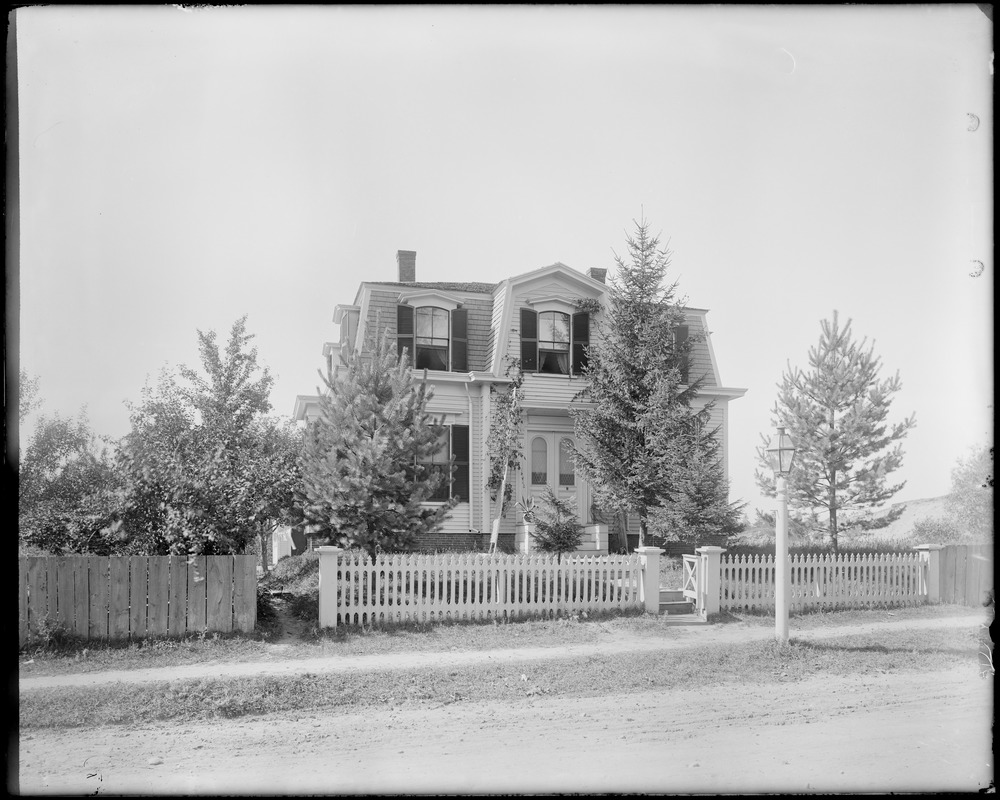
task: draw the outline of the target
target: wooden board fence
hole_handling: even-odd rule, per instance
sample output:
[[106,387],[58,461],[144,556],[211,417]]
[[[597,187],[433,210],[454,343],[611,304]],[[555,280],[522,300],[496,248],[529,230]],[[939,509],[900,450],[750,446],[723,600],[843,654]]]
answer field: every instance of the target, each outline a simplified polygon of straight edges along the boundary
[[372,625],[393,622],[514,618],[640,607],[640,561],[637,555],[608,555],[592,557],[544,555],[490,555],[468,553],[460,554],[415,554],[379,555],[375,560],[347,553],[341,556],[337,573],[337,624]]
[[[790,606],[794,611],[809,608],[862,608],[920,604],[926,601],[925,565],[918,553],[876,554],[802,554],[790,556],[791,587]],[[775,605],[774,556],[724,556],[721,560],[720,609],[773,609]]]
[[252,555],[228,556],[127,556],[115,557],[75,556],[18,558],[19,641],[22,645],[52,625],[60,625],[65,631],[88,639],[141,638],[148,636],[176,636],[204,632],[252,632],[256,624],[256,557]]
[[988,594],[993,588],[993,549],[991,545],[947,545],[940,552],[940,599],[942,603],[951,603],[970,606],[978,606],[984,603]]

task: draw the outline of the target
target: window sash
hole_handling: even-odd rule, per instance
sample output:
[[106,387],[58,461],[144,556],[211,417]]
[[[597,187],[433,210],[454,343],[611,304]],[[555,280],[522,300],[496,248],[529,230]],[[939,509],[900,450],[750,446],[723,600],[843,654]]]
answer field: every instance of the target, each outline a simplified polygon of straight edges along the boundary
[[587,348],[589,344],[589,332],[590,314],[586,312],[571,314],[555,311],[537,312],[529,308],[521,308],[521,369],[526,372],[579,376],[585,373],[587,365]]
[[[451,481],[445,480],[429,498],[427,502],[447,502],[451,497],[458,496],[461,502],[469,502],[470,480],[470,465],[468,449],[468,426],[454,425],[446,425],[441,435],[443,446],[428,460],[419,462],[435,473],[446,471],[451,463]],[[455,429],[464,429],[464,437],[457,442],[459,432]]]

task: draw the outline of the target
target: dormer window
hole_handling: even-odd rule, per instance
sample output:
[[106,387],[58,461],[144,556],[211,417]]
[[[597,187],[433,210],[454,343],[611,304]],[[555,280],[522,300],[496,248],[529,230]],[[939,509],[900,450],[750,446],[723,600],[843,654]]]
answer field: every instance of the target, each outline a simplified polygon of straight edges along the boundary
[[570,371],[570,315],[555,311],[546,311],[538,314],[538,372],[569,375]]
[[416,330],[414,364],[415,368],[447,371],[449,367],[449,312],[445,309],[433,307],[423,307],[415,310],[415,326]]
[[360,316],[360,309],[356,306],[337,305],[334,311],[333,322],[340,325],[340,344],[345,354],[349,354],[353,348],[356,340]]
[[[426,303],[415,305],[400,303],[397,307],[397,349],[400,356],[407,351],[411,367],[422,370],[468,372],[468,344],[467,337],[468,317],[466,309],[458,307],[458,302],[450,302],[445,298],[448,307]],[[429,297],[414,297],[415,301],[433,299]]]
[[544,309],[544,305],[553,305],[548,303],[540,306],[538,310],[526,308],[521,309],[521,367],[526,372],[574,376],[584,373],[587,363],[586,349],[589,343],[590,318],[587,312],[572,313],[556,310]]

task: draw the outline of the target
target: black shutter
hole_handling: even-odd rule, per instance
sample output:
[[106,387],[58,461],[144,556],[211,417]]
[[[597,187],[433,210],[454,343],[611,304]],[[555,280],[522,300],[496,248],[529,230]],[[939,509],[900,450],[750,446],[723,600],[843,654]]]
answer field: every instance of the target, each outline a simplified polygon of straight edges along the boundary
[[580,312],[573,315],[572,322],[572,373],[577,376],[584,373],[588,364],[587,349],[589,345],[589,336],[590,324],[588,312]]
[[521,341],[521,369],[526,372],[536,372],[538,367],[537,346],[537,313],[530,309],[521,309],[520,315]]
[[397,307],[397,352],[399,357],[402,357],[405,348],[408,352],[409,363],[412,367],[415,362],[414,341],[414,310],[411,306],[400,304]]
[[462,502],[468,502],[470,481],[469,448],[469,440],[470,430],[468,425],[452,425],[451,430],[451,438],[453,462],[453,467],[451,492],[452,496]]
[[679,359],[679,366],[681,374],[681,383],[687,384],[689,377],[689,349],[688,338],[689,330],[688,326],[678,326],[675,330],[675,351],[678,355]]
[[451,312],[451,371],[460,372],[467,372],[469,368],[468,361],[467,309],[457,308]]

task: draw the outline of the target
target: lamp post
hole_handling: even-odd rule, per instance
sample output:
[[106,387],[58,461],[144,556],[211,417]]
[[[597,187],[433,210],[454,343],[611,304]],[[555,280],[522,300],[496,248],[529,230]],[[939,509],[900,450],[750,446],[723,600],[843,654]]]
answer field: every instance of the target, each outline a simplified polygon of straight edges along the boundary
[[787,477],[790,472],[795,453],[794,443],[783,427],[777,427],[777,435],[771,439],[766,450],[769,464],[775,476],[777,501],[775,555],[775,635],[779,642],[787,642],[789,637],[788,627],[790,600],[790,571],[788,557],[788,518]]

